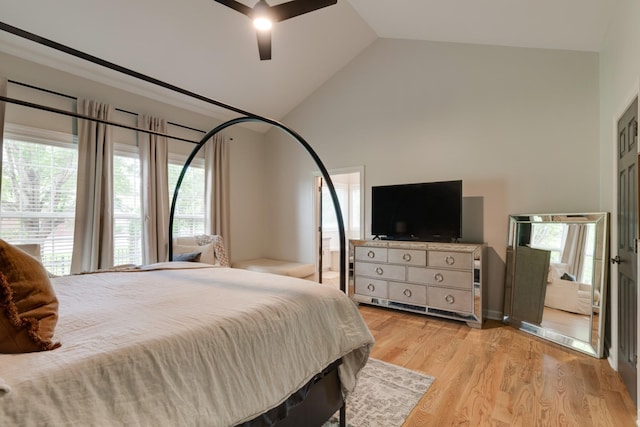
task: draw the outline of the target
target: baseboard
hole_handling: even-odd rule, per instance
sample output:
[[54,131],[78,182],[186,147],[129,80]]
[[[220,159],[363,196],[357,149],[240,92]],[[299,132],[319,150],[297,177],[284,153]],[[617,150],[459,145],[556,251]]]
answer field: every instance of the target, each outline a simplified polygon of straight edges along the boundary
[[485,319],[490,319],[500,321],[504,320],[503,319],[503,313],[502,311],[488,310],[486,312]]

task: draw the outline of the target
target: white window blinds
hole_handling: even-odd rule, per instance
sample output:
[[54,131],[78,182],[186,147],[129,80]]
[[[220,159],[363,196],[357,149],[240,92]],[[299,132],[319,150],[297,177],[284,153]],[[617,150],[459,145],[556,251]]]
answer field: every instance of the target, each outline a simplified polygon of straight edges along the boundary
[[0,199],[0,237],[11,243],[36,243],[41,245],[43,265],[52,273],[60,275],[69,273],[70,269],[73,240],[76,192],[77,148],[70,135],[36,130],[25,132],[16,130],[12,132],[6,131],[4,141],[2,163],[2,191]]
[[[191,164],[183,180],[179,194],[174,217],[173,232],[173,236],[191,236],[204,234],[205,206],[205,179],[204,164],[202,160],[196,158]],[[170,155],[168,168],[169,180],[170,204],[173,197],[174,189],[186,158]]]
[[117,145],[114,155],[114,257],[114,265],[129,264],[142,264],[142,219],[141,212],[140,163],[136,148]]

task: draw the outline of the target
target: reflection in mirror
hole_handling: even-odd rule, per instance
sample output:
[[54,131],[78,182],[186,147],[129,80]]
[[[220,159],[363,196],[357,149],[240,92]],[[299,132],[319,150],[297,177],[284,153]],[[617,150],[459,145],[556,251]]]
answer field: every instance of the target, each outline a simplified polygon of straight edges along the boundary
[[608,213],[591,213],[587,214],[555,214],[511,215],[509,223],[509,240],[507,248],[507,270],[505,288],[504,322],[525,331],[596,357],[602,357],[604,336],[604,296],[606,292],[608,269]]

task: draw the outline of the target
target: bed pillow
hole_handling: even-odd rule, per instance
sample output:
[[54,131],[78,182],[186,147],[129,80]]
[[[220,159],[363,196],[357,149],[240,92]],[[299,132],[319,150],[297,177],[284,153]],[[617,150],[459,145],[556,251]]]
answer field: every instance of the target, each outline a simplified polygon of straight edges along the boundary
[[191,253],[186,253],[174,254],[173,257],[173,261],[178,261],[195,262],[199,262],[201,254],[201,252],[189,252]]
[[205,263],[213,265],[219,265],[215,256],[214,243],[206,245],[173,245],[173,260],[176,261],[176,256],[193,253],[196,252],[200,252],[200,257],[198,262]]
[[204,245],[212,243],[214,246],[214,251],[217,263],[215,264],[227,267],[231,265],[230,264],[226,252],[224,245],[222,236],[218,235],[199,235],[194,237],[198,245]]
[[58,317],[58,301],[46,270],[39,261],[30,255],[0,239],[0,264],[3,268],[0,272],[0,353],[23,353],[56,349],[60,344],[52,341]]

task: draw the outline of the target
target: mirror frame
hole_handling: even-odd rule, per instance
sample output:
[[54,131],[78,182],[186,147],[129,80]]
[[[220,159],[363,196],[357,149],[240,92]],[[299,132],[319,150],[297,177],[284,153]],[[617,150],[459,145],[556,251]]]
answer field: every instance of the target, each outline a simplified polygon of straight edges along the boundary
[[[503,322],[518,329],[558,344],[601,359],[604,351],[604,330],[607,304],[606,297],[609,280],[609,216],[608,212],[597,212],[595,213],[563,214],[532,214],[510,215],[509,221],[506,268]],[[518,320],[512,317],[515,274],[515,250],[517,246],[519,225],[528,223],[566,223],[570,224],[583,223],[595,223],[597,232],[601,237],[602,242],[601,246],[595,249],[594,258],[603,261],[599,272],[601,283],[596,342],[592,343],[528,322]],[[589,325],[594,332],[592,309]],[[594,289],[592,287],[592,302]],[[594,276],[597,271],[594,267]]]

